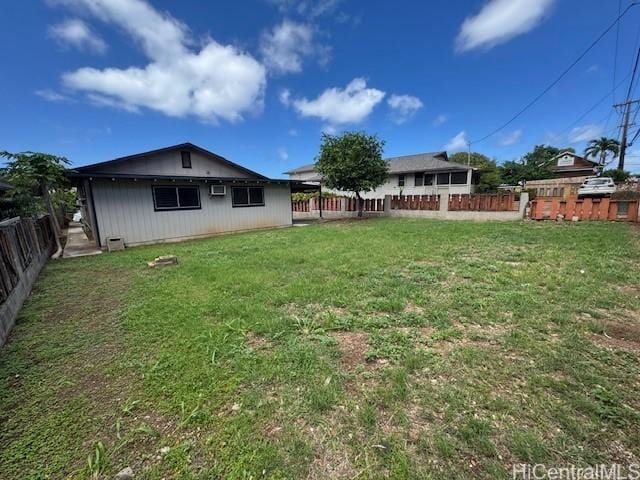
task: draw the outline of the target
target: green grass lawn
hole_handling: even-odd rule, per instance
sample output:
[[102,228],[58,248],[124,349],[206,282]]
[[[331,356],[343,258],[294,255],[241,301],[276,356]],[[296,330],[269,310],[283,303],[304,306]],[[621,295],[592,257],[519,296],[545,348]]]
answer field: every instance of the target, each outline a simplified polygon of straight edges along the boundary
[[[128,465],[139,479],[388,478],[509,478],[514,463],[545,463],[551,465],[637,462],[640,455],[640,286],[640,231],[630,225],[605,223],[483,223],[379,219],[226,236],[185,243],[135,248],[113,254],[49,262],[26,303],[8,344],[0,352],[0,479],[109,478]],[[177,254],[179,266],[150,269],[145,263],[162,254]]]

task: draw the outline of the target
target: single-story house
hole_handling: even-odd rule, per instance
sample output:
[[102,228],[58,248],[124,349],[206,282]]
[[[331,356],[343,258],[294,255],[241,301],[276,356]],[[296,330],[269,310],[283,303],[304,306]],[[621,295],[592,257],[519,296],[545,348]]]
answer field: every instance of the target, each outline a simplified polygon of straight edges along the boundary
[[77,187],[85,232],[103,249],[110,238],[121,238],[127,246],[178,240],[234,231],[287,226],[292,225],[291,196],[291,181],[272,179],[232,162],[221,156],[190,143],[185,143],[77,168],[69,175]]
[[525,188],[535,191],[537,196],[554,197],[561,197],[565,198],[576,196],[578,188],[589,176],[593,176],[597,174],[601,168],[598,162],[583,157],[569,151],[564,151],[553,158],[549,169],[553,172],[553,177],[549,179],[539,180],[531,180],[526,182]]
[[[363,198],[382,198],[386,195],[431,195],[438,194],[446,189],[450,194],[466,194],[473,193],[476,180],[474,173],[476,168],[449,161],[447,152],[440,152],[426,153],[396,157],[385,159],[389,164],[389,176],[387,182],[374,191],[363,194]],[[308,182],[322,182],[321,176],[316,172],[314,164],[309,164],[284,172],[290,179]],[[352,195],[352,192],[333,192],[348,195]]]

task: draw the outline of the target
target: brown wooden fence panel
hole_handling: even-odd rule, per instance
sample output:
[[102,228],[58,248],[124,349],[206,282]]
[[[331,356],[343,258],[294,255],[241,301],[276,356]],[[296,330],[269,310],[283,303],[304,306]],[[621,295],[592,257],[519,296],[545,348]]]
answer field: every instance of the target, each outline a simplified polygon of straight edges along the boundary
[[[439,195],[393,195],[391,197],[390,206],[392,210],[439,210]],[[378,199],[376,209],[376,211],[384,211],[384,199]]]
[[309,202],[308,200],[304,200],[302,201],[298,201],[292,202],[292,211],[297,212],[309,212]]
[[555,198],[549,199],[536,198],[530,204],[530,218],[536,220],[551,219],[555,220],[561,214],[568,220],[575,218],[581,221],[617,221],[638,222],[638,212],[639,200],[612,200],[609,198],[586,198],[582,199],[570,198],[563,200]]
[[451,194],[448,199],[449,211],[510,211],[514,209],[514,194]]

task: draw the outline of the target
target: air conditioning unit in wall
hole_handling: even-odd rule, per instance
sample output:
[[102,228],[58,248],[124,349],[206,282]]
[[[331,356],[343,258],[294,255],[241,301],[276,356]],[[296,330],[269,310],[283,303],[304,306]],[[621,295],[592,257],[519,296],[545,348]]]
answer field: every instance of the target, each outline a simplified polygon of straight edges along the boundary
[[224,185],[210,185],[210,195],[213,196],[222,196],[226,195],[226,186]]

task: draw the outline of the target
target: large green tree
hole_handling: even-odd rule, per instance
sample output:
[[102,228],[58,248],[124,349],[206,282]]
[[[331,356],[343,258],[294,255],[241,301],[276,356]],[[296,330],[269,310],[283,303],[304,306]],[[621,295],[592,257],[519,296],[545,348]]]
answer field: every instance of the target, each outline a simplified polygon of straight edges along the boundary
[[590,141],[584,152],[586,157],[591,157],[598,158],[600,167],[604,167],[608,156],[610,153],[614,159],[617,155],[618,156],[620,148],[620,142],[615,139],[604,137]]
[[502,171],[502,179],[504,183],[515,185],[528,180],[532,180],[552,178],[553,174],[550,168],[554,157],[560,153],[566,151],[575,152],[574,148],[558,148],[547,145],[536,145],[532,151],[523,156],[521,160],[508,161],[503,164]]
[[477,152],[472,152],[470,154],[463,152],[453,154],[450,158],[451,161],[465,165],[469,164],[477,169],[478,182],[475,189],[480,192],[492,192],[497,191],[497,189],[502,182],[501,174],[501,170],[498,166],[496,160],[492,159],[485,155]]
[[321,174],[324,183],[328,188],[345,191],[353,192],[357,198],[358,210],[358,216],[362,217],[362,193],[374,190],[387,180],[389,168],[388,164],[382,157],[385,142],[372,135],[361,132],[346,132],[340,135],[323,134],[319,153],[315,166],[317,171]]
[[60,229],[54,209],[51,193],[66,188],[67,184],[66,176],[67,172],[66,166],[70,164],[67,158],[44,153],[32,152],[13,153],[2,151],[0,157],[7,158],[7,165],[0,169],[0,176],[4,177],[13,187],[7,197],[12,200],[17,214],[24,216],[32,216],[48,211],[55,236],[58,249],[55,255],[59,255],[61,251],[61,246],[59,241]]

